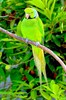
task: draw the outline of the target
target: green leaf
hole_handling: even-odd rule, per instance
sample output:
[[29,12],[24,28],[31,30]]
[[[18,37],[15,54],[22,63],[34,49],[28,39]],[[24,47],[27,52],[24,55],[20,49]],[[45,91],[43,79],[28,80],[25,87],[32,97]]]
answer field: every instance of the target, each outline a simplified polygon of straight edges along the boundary
[[56,0],[53,0],[53,2],[51,6],[51,15],[52,15],[54,8]]
[[0,82],[3,81],[5,81],[5,75],[4,71],[1,67],[0,65]]
[[61,46],[61,42],[56,36],[52,36],[52,38],[55,44],[59,47]]
[[55,54],[61,58],[65,58],[59,53],[61,52],[54,51]]
[[6,65],[5,68],[6,70],[10,70],[11,66],[12,65]]
[[18,81],[19,80],[20,81],[22,76],[19,71],[18,69],[12,69],[10,73],[11,82],[12,81],[17,80]]
[[50,9],[51,5],[53,1],[54,0],[49,0],[47,4],[49,9]]
[[64,42],[66,42],[66,32],[64,35]]
[[50,33],[46,35],[45,41],[47,42],[51,40],[52,38],[52,34]]
[[35,64],[33,58],[30,62],[30,70],[33,69]]
[[16,6],[22,6],[24,4],[22,3],[17,3]]
[[0,60],[2,56],[2,52],[0,50]]
[[2,64],[4,63],[0,61],[0,64]]
[[50,96],[53,98],[55,99],[53,100],[57,100],[57,98],[55,94],[51,93],[50,92]]
[[27,52],[25,56],[23,58],[24,61],[29,60],[29,59],[32,55],[32,53],[31,52]]
[[44,13],[47,18],[51,20],[51,13],[49,9],[47,7],[45,10],[44,8]]
[[54,79],[53,81],[52,79],[50,83],[50,87],[52,90],[52,85],[56,84],[55,83]]
[[62,34],[63,32],[63,22],[61,22],[60,26],[60,30]]
[[44,3],[40,0],[26,0],[26,3],[33,5],[43,10],[44,8]]
[[15,20],[12,20],[10,24],[11,31],[12,29],[13,31],[14,23],[15,25]]
[[49,91],[52,92],[51,88],[48,86],[42,85],[43,88],[47,88],[45,89]]
[[1,39],[0,41],[8,42],[9,41],[13,41],[13,39],[5,38]]
[[35,79],[26,71],[24,73],[26,76],[29,82]]
[[0,0],[0,3],[4,2],[2,1],[4,0]]
[[47,100],[51,100],[51,99],[50,95],[46,92],[45,93],[42,89],[40,92],[43,97]]
[[[55,72],[55,68],[51,61],[50,59],[49,61],[50,57],[51,56],[46,56],[46,61],[48,62],[46,62],[49,68],[52,72]],[[51,63],[50,64],[50,62],[51,62]]]
[[7,12],[5,13],[10,14],[11,12],[11,10],[9,9],[5,11]]
[[58,93],[59,96],[63,94],[64,92],[64,90],[60,89],[60,91]]
[[34,100],[36,100],[37,95],[37,91],[36,90],[32,90],[31,93],[31,98]]
[[58,95],[59,87],[56,83],[55,85],[55,82],[52,80],[50,84],[50,88],[51,88],[53,93],[56,95]]

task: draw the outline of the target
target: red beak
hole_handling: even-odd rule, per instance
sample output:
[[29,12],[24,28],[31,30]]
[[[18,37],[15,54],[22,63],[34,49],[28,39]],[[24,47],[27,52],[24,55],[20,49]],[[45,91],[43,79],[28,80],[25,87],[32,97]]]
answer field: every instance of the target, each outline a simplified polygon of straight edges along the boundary
[[28,19],[30,15],[28,14],[27,14],[24,16]]

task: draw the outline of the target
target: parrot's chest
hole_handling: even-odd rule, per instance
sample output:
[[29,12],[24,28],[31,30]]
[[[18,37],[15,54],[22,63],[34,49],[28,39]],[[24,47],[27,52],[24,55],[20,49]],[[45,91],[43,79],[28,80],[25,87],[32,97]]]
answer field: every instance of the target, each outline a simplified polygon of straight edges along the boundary
[[22,33],[25,39],[26,38],[27,38],[31,40],[36,41],[34,40],[39,41],[37,40],[36,39],[37,36],[38,38],[39,30],[37,32],[38,26],[36,19],[31,19],[29,20],[23,20],[22,23],[21,30],[22,28]]
[[34,27],[38,24],[36,24],[36,20],[34,19],[26,20],[28,19],[22,21],[22,27],[27,29],[31,29],[36,28]]

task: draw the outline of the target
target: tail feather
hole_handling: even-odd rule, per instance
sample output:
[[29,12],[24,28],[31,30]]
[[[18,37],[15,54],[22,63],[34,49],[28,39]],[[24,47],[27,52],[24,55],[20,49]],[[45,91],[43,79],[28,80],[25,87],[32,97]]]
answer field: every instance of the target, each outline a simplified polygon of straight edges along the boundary
[[45,80],[47,83],[46,70],[46,65],[45,61],[44,54],[43,50],[37,47],[33,46],[32,45],[32,49],[35,63],[36,67],[37,67],[40,80],[40,84],[42,84],[42,73],[43,73]]

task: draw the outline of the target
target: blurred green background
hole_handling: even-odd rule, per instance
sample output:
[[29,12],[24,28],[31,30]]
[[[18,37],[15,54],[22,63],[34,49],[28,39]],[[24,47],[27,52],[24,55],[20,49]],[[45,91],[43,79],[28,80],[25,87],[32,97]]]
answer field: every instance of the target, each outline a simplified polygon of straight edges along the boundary
[[[49,84],[51,85],[47,86],[46,85],[44,78],[43,80],[43,85],[42,83],[43,89],[44,90],[40,92],[40,88],[38,74],[37,70],[35,66],[31,49],[31,46],[26,44],[22,42],[22,43],[17,40],[12,38],[1,32],[0,33],[0,91],[1,97],[0,95],[1,100],[41,100],[65,100],[66,95],[65,90],[66,92],[66,78],[65,73],[60,65],[53,57],[46,53],[45,52],[46,66],[46,70]],[[1,27],[11,32],[16,33],[16,29],[18,22],[24,18],[24,9],[27,7],[33,7],[37,10],[42,21],[43,22],[45,34],[44,39],[44,45],[49,48],[58,56],[62,59],[65,64],[66,64],[66,1],[62,0],[0,0],[0,27]],[[58,95],[59,87],[61,92]],[[55,89],[58,88],[58,90]],[[51,94],[50,92],[51,90]],[[52,81],[53,80],[55,81]],[[53,88],[54,87],[56,88]],[[59,98],[61,99],[58,99]]]

